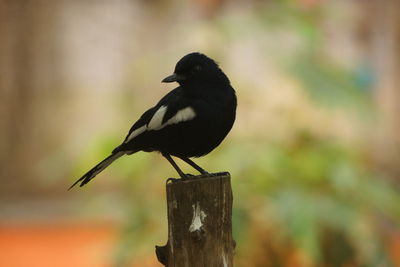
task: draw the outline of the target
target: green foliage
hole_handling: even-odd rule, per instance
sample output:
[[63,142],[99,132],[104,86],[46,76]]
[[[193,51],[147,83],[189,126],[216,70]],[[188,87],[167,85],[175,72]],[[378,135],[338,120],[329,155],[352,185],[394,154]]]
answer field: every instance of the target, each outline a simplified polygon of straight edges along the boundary
[[338,105],[362,107],[364,112],[371,108],[371,96],[368,89],[372,82],[371,74],[366,70],[365,72],[361,73],[351,72],[320,57],[307,54],[306,55],[302,55],[295,59],[290,68],[292,72],[299,80],[302,84],[304,89],[308,92],[310,96],[318,102],[330,106],[338,106]]
[[[343,246],[339,243],[346,241],[347,251],[341,251],[345,258],[350,256],[362,258],[363,263],[369,266],[382,257],[383,240],[377,232],[378,222],[383,218],[393,224],[398,224],[400,220],[400,196],[396,190],[381,177],[368,168],[368,162],[364,159],[362,151],[334,143],[328,140],[322,140],[315,138],[308,134],[300,133],[297,139],[290,143],[270,144],[258,144],[255,157],[248,161],[242,157],[235,159],[233,166],[242,166],[247,163],[247,168],[233,171],[234,183],[234,189],[237,201],[235,205],[250,213],[245,217],[253,217],[252,213],[262,216],[267,224],[273,226],[279,233],[283,233],[281,237],[287,240],[309,256],[315,262],[328,262],[324,256],[324,234],[333,232],[335,236],[343,236],[343,239],[334,240],[329,245],[328,251]],[[259,201],[260,197],[264,200],[257,210],[248,210],[249,201]],[[238,144],[232,147],[243,150],[242,146]],[[375,245],[366,247],[365,241]],[[240,181],[245,177],[248,181],[244,182]],[[250,149],[243,154],[251,153]]]

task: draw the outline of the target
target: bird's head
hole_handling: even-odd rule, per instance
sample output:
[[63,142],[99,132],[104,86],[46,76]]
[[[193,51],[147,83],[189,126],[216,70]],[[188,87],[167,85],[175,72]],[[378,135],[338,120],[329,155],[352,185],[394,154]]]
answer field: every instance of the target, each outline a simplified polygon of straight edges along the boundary
[[197,52],[195,52],[186,55],[178,61],[175,67],[174,73],[161,81],[165,83],[176,82],[182,85],[194,83],[205,82],[209,83],[216,82],[230,82],[226,76],[219,67],[217,63],[213,60],[205,55]]

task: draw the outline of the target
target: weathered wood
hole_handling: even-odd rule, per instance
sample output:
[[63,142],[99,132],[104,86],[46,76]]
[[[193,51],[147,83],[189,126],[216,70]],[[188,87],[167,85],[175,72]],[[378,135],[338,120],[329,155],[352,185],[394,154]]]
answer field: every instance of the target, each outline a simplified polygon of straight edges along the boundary
[[232,192],[229,173],[217,173],[197,176],[187,180],[173,179],[173,182],[167,184],[168,231],[168,241],[166,245],[161,247],[156,246],[156,253],[159,261],[168,267],[233,267],[234,241],[232,237]]

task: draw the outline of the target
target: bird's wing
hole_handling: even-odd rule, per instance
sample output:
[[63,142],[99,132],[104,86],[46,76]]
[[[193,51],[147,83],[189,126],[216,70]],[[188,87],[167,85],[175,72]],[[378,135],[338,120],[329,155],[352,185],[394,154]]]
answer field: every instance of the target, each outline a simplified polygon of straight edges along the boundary
[[141,134],[145,131],[147,130],[147,125],[148,123],[157,111],[157,106],[155,106],[146,111],[139,119],[140,120],[136,121],[129,131],[123,143],[126,143],[130,141],[136,137],[137,136]]
[[189,105],[189,101],[183,96],[181,88],[178,87],[167,94],[153,107],[146,111],[140,118],[131,128],[123,143],[113,151],[114,153],[125,149],[126,145],[134,141],[136,137],[141,135],[149,131],[157,131],[163,129],[169,125],[176,124],[193,119],[196,115],[194,109]]
[[156,106],[156,110],[149,122],[147,123],[148,130],[160,130],[169,125],[174,124],[192,119],[195,115],[194,109],[190,106],[190,102],[183,94],[182,88],[178,87],[162,98]]

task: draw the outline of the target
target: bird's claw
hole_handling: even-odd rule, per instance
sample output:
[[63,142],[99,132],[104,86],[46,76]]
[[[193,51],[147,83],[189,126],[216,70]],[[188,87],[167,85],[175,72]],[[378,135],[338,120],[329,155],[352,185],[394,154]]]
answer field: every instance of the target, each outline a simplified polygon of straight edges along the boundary
[[191,179],[195,177],[195,175],[191,174],[186,174],[182,175],[180,179],[178,178],[168,178],[166,181],[166,183],[170,183],[169,182],[173,183],[181,181],[185,181]]
[[197,176],[193,175],[194,174],[183,174],[185,175],[181,177],[181,179],[182,181],[189,180]]
[[168,178],[166,181],[167,185],[169,182],[173,183],[177,182],[182,179],[172,178]]

